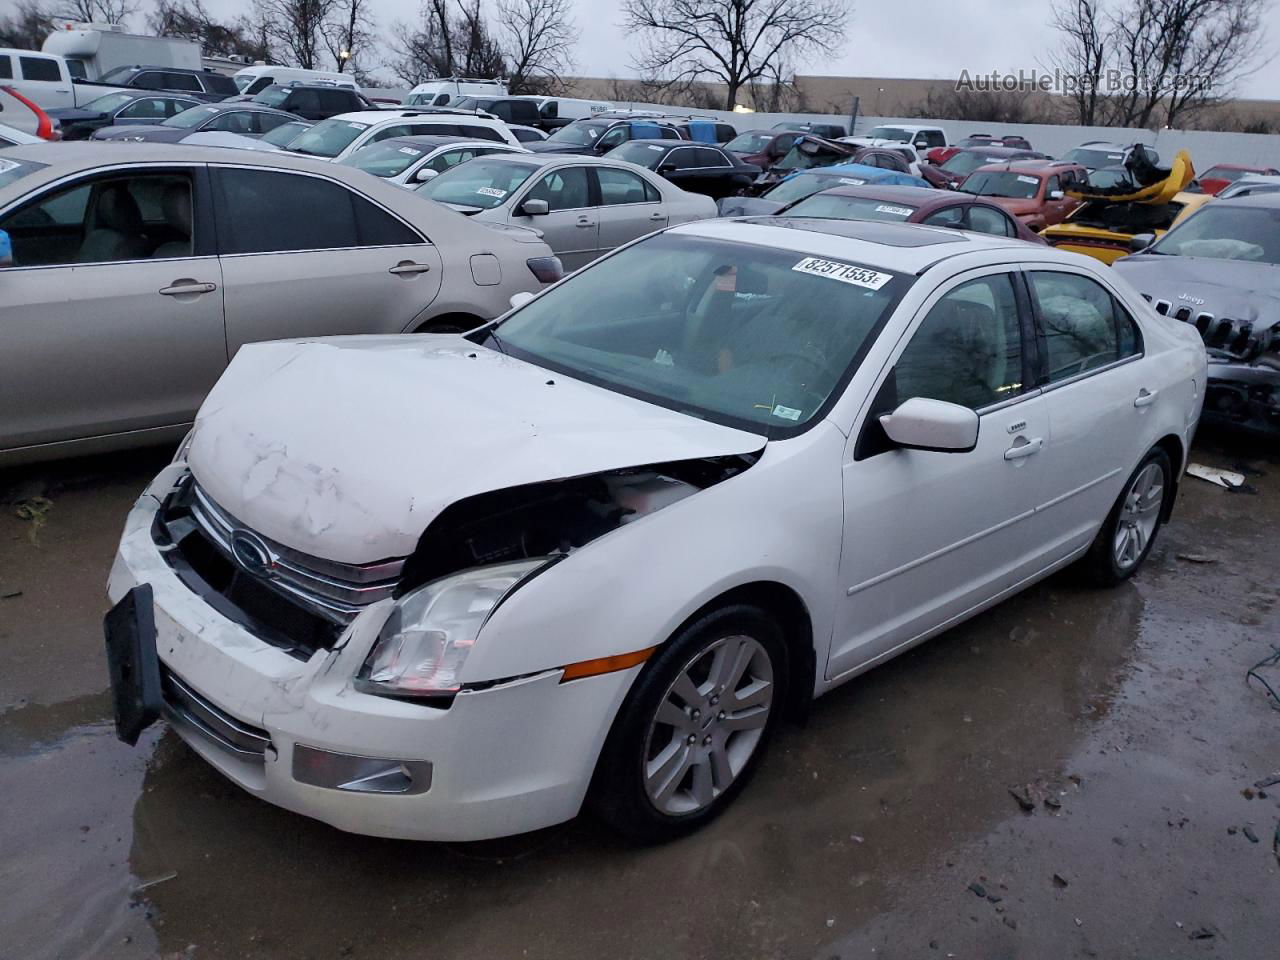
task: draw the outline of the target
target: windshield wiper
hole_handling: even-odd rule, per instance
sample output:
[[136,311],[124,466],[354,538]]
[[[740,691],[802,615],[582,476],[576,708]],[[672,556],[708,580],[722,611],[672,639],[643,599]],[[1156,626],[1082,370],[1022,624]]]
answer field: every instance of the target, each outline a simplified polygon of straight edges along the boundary
[[503,346],[501,340],[495,332],[496,327],[492,327],[486,333],[486,337],[484,342],[487,346],[491,340],[493,346],[502,354],[507,355],[507,352]]

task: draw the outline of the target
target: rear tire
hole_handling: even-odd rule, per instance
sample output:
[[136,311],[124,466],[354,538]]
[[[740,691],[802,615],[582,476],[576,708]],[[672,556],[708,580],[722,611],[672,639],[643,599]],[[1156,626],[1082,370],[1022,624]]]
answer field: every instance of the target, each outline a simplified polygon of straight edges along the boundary
[[745,786],[764,753],[784,706],[788,676],[787,648],[777,622],[758,607],[736,603],[709,612],[681,629],[647,664],[620,709],[601,754],[587,801],[595,813],[626,837],[646,844],[672,839],[698,828],[721,813]]
[[1130,477],[1081,564],[1082,571],[1088,580],[1099,586],[1115,586],[1131,577],[1141,566],[1151,550],[1164,519],[1166,502],[1173,493],[1173,468],[1168,455],[1159,447],[1149,452]]

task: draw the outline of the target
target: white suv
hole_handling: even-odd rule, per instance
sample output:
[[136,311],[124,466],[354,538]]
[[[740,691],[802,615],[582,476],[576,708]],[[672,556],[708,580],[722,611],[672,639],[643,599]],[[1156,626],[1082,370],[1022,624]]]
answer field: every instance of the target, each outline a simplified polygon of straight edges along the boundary
[[504,143],[521,148],[520,143],[503,122],[495,118],[468,113],[426,112],[418,110],[374,110],[342,114],[317,123],[289,144],[289,151],[336,161],[344,160],[361,147],[393,137],[421,135],[448,135]]

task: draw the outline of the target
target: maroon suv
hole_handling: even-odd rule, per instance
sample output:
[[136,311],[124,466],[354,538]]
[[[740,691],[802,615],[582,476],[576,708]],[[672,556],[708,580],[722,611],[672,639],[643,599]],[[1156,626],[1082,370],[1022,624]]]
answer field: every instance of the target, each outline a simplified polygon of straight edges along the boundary
[[1048,159],[1045,154],[1030,150],[999,146],[976,146],[959,149],[941,165],[926,163],[921,165],[921,176],[934,186],[940,188],[953,188],[979,167],[989,164],[1025,159]]

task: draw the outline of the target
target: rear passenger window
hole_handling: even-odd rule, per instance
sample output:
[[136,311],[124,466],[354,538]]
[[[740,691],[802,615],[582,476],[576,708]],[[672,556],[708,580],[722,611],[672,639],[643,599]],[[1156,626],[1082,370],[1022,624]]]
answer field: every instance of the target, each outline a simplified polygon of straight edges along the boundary
[[189,74],[173,73],[163,73],[163,85],[168,89],[202,92],[203,89],[197,77]]
[[225,255],[354,247],[360,245],[351,192],[338,184],[312,176],[266,171],[222,168],[216,170],[219,252]]
[[639,176],[628,171],[604,167],[600,167],[595,171],[600,190],[602,204],[611,205],[650,202],[658,202],[660,198],[656,190]]
[[0,55],[0,79],[13,79],[12,65],[11,58],[7,55]]
[[62,78],[56,61],[49,58],[20,56],[19,60],[24,80],[36,81],[50,81],[57,82]]
[[366,199],[353,194],[352,201],[355,209],[358,237],[360,246],[399,246],[425,243],[422,237],[399,220]]
[[973,280],[954,288],[934,305],[914,335],[894,368],[898,404],[915,396],[945,401],[977,410],[1015,396],[1022,390],[1022,356],[1019,317],[1012,281],[1007,273]]
[[505,142],[498,131],[489,127],[464,125],[457,129],[460,135],[478,139],[488,140],[498,142]]
[[1012,225],[1006,216],[1000,212],[985,206],[974,204],[969,208],[969,229],[978,232],[999,236],[1009,236],[1013,235]]
[[165,85],[161,74],[153,71],[148,71],[136,75],[130,85],[136,87],[146,89],[164,89]]
[[1047,382],[1052,383],[1073,377],[1137,353],[1140,349],[1136,329],[1127,313],[1119,310],[1110,293],[1094,280],[1080,275],[1047,271],[1034,271],[1028,274],[1036,303],[1046,349]]

